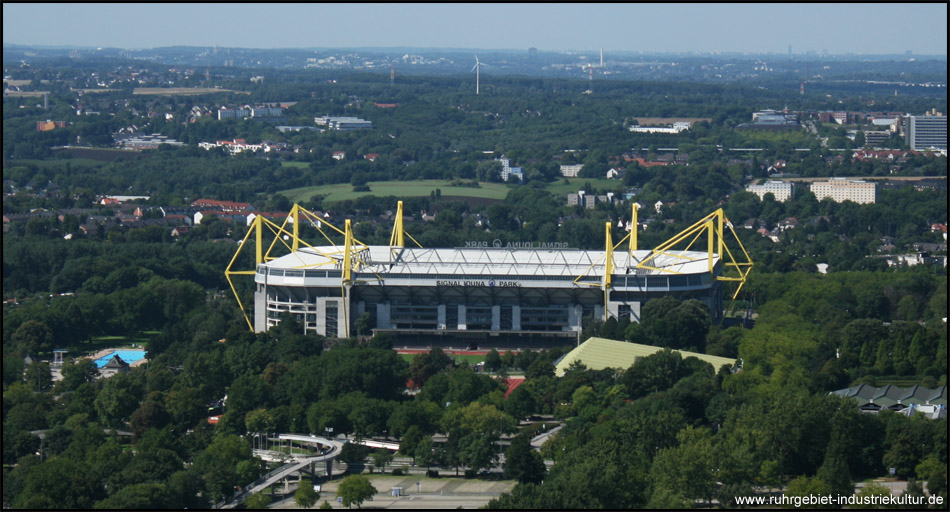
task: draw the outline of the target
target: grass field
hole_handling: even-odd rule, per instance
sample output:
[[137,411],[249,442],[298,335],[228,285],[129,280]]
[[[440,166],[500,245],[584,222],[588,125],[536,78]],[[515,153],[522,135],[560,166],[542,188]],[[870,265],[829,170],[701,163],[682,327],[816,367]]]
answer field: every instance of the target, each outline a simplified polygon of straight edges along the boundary
[[[474,366],[476,364],[484,361],[485,357],[484,355],[450,355],[448,356],[459,362],[463,361],[467,361],[470,366]],[[409,363],[411,363],[413,359],[417,354],[399,354],[399,356]]]
[[429,196],[435,189],[440,189],[442,196],[470,197],[487,199],[502,200],[507,196],[509,189],[507,185],[496,183],[482,183],[480,188],[462,187],[451,186],[450,181],[442,180],[421,180],[417,181],[401,181],[369,182],[370,192],[353,192],[353,186],[349,184],[339,184],[320,186],[313,186],[287,190],[279,192],[294,202],[301,203],[307,202],[314,195],[326,195],[325,202],[337,202],[369,195],[380,197],[390,196],[403,197],[420,197]]
[[147,345],[151,338],[159,334],[161,331],[145,331],[142,336],[133,337],[123,336],[104,336],[96,337],[82,344],[81,350],[93,352],[108,348],[131,348],[132,344],[136,344],[136,348],[147,348]]
[[559,195],[566,194],[583,189],[588,182],[593,187],[602,190],[608,190],[623,189],[623,183],[619,180],[598,179],[576,178],[566,178],[570,182],[565,184],[563,178],[547,185],[545,189],[552,194]]
[[[296,203],[306,203],[313,195],[326,195],[324,202],[336,202],[354,199],[368,195],[379,197],[394,196],[401,198],[429,196],[434,190],[440,189],[443,197],[475,198],[491,200],[503,200],[511,189],[508,185],[500,183],[481,183],[479,188],[452,186],[448,180],[419,180],[415,181],[401,181],[369,182],[370,192],[354,192],[351,184],[338,184],[297,188],[278,192]],[[600,190],[616,190],[624,188],[619,180],[570,178],[566,184],[564,178],[548,184],[544,189],[558,196],[583,189],[588,184]],[[310,165],[303,162],[285,162],[281,165],[304,168]]]

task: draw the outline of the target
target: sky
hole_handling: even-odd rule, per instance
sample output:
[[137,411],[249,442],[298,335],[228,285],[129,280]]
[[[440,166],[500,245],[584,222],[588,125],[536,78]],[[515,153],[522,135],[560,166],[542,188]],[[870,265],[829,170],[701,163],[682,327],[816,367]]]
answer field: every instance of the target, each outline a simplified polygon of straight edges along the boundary
[[394,47],[500,49],[526,49],[534,46],[540,51],[574,51],[710,52],[789,53],[813,52],[875,54],[947,55],[947,3],[912,4],[544,4],[200,4],[40,4],[4,2],[3,7],[3,43],[26,45],[135,48],[170,46],[209,46],[253,48],[358,47]]

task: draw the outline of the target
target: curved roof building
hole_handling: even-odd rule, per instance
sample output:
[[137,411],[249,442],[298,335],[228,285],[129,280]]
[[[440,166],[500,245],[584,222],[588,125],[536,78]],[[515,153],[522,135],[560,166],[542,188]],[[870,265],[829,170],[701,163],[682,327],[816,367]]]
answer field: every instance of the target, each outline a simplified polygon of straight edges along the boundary
[[290,313],[302,322],[306,331],[335,338],[354,335],[358,317],[376,333],[392,333],[400,345],[421,345],[518,347],[545,346],[559,339],[576,343],[585,317],[639,320],[642,304],[651,299],[671,295],[681,299],[698,299],[708,306],[714,318],[722,316],[721,284],[723,265],[718,255],[704,251],[613,250],[608,230],[606,250],[499,248],[410,248],[399,245],[383,246],[352,245],[350,234],[343,246],[295,246],[290,253],[275,258],[259,257],[254,273],[255,283],[253,329],[259,333],[277,324],[282,313]]

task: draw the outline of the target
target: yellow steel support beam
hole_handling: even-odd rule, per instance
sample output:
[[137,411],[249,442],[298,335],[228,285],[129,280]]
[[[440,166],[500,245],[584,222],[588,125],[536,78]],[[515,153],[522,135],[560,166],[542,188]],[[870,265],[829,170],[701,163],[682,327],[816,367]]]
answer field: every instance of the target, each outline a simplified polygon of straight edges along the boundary
[[397,210],[394,222],[393,230],[390,242],[390,246],[394,248],[397,247],[404,247],[404,238],[403,215],[403,201],[397,201]]
[[291,214],[288,218],[293,218],[293,240],[292,251],[295,252],[299,249],[299,241],[300,243],[299,234],[299,209],[300,209],[299,205],[295,204],[291,210]]
[[[750,257],[738,237],[731,222],[727,219],[722,209],[718,209],[706,216],[652,250],[649,256],[637,264],[636,267],[674,274],[679,273],[671,269],[657,265],[651,266],[652,262],[661,255],[674,258],[678,260],[697,261],[697,259],[683,256],[704,233],[707,237],[706,259],[710,273],[714,272],[714,258],[717,254],[723,265],[723,275],[715,276],[717,281],[736,282],[740,283],[733,295],[733,300],[737,297],[749,274],[753,265]],[[725,238],[727,228],[732,234],[733,238],[740,249],[744,260],[737,261]],[[674,248],[689,238],[693,237],[684,250],[677,250],[680,254],[674,254]],[[728,271],[736,271],[734,276],[724,275]]]
[[630,240],[629,252],[631,253],[631,259],[638,248],[638,203],[633,202],[631,209],[632,216],[631,225],[631,231],[629,236]]
[[255,264],[258,265],[263,261],[262,246],[262,225],[263,218],[260,214],[254,219],[255,239],[256,244],[255,248],[256,254],[255,260]]
[[351,273],[352,271],[352,265],[351,256],[352,258],[351,248],[353,241],[351,226],[351,219],[345,219],[345,235],[343,265],[343,283],[349,285],[352,281]]

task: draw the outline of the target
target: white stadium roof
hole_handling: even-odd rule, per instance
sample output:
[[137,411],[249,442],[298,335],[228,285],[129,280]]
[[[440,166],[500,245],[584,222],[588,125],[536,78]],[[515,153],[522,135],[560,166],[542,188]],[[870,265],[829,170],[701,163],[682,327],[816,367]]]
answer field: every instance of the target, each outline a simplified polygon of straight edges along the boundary
[[[559,276],[602,275],[605,251],[560,249],[454,248],[392,248],[388,246],[370,246],[359,254],[362,264],[354,271],[400,274],[457,275],[533,275],[551,277]],[[270,269],[340,269],[343,256],[343,247],[323,246],[310,248],[306,247],[263,264]],[[705,252],[693,251],[671,251],[654,259],[649,266],[663,269],[670,273],[694,274],[708,272],[707,256]],[[649,256],[651,251],[644,250],[636,251],[632,260],[628,251],[619,248],[613,252],[614,274],[646,275],[660,273],[655,270],[635,268],[636,264]],[[720,256],[713,254],[714,262],[718,262]]]

